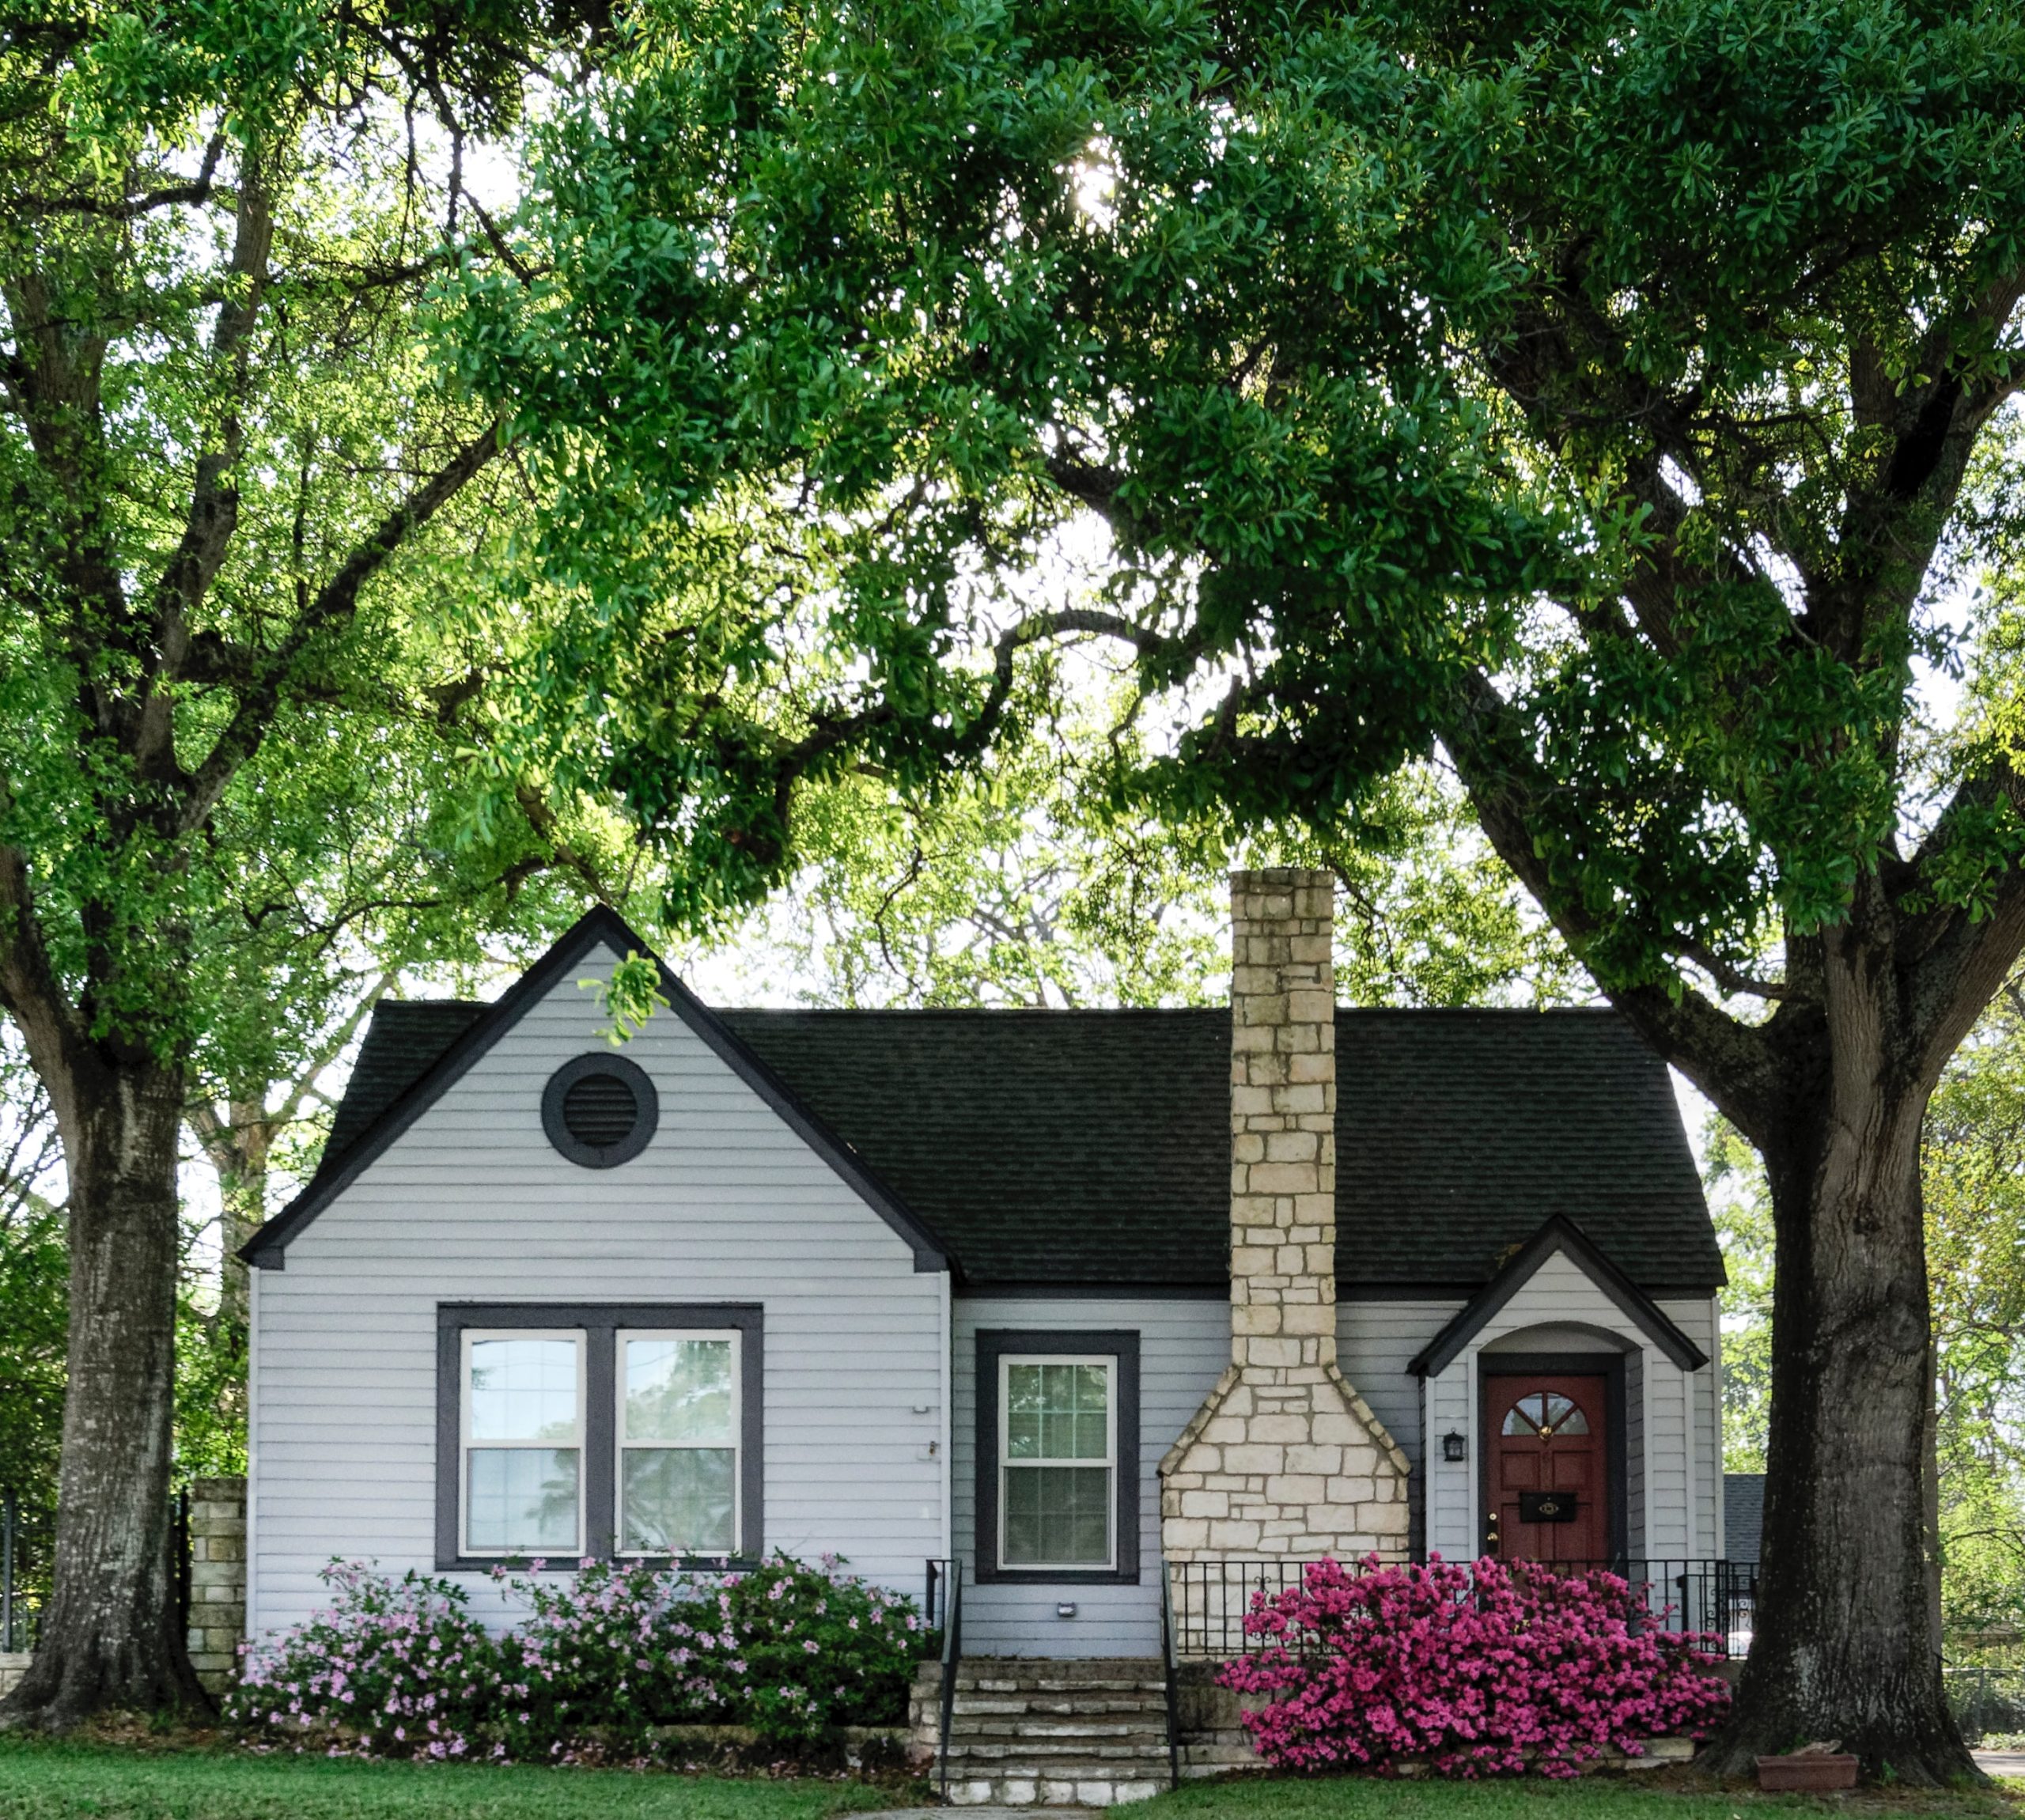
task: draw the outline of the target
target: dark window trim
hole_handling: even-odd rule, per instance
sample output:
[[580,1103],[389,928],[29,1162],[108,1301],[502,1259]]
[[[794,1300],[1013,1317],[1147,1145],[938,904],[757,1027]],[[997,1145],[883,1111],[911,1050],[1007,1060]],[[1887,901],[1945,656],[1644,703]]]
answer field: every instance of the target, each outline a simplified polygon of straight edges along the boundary
[[1489,1528],[1493,1436],[1489,1380],[1493,1377],[1539,1375],[1601,1376],[1605,1379],[1607,1471],[1611,1500],[1609,1548],[1612,1560],[1628,1560],[1628,1469],[1626,1398],[1626,1355],[1622,1353],[1511,1353],[1480,1352],[1478,1356],[1479,1484],[1484,1491],[1478,1523],[1480,1553],[1490,1553]]
[[[991,1330],[976,1333],[975,1577],[978,1582],[1045,1585],[1140,1584],[1140,1438],[1139,1334],[1136,1330]],[[1100,1570],[1005,1568],[998,1565],[999,1365],[1003,1354],[1029,1353],[1110,1355],[1116,1360],[1116,1407],[1114,1530],[1116,1566]]]
[[[638,1065],[623,1057],[596,1051],[583,1054],[563,1064],[550,1078],[543,1091],[541,1114],[544,1131],[552,1146],[566,1159],[585,1168],[604,1169],[617,1167],[639,1156],[652,1141],[658,1126],[658,1094],[649,1076]],[[638,1116],[632,1129],[620,1141],[606,1147],[582,1143],[567,1129],[563,1104],[569,1090],[580,1080],[600,1073],[621,1079],[633,1092]]]
[[463,1555],[459,1522],[461,1425],[461,1341],[467,1329],[580,1329],[585,1334],[585,1527],[579,1558],[615,1559],[615,1343],[621,1330],[645,1328],[734,1329],[740,1334],[740,1557],[756,1559],[764,1553],[764,1311],[757,1304],[570,1303],[445,1303],[437,1304],[436,1493],[436,1571],[487,1571],[513,1557]]

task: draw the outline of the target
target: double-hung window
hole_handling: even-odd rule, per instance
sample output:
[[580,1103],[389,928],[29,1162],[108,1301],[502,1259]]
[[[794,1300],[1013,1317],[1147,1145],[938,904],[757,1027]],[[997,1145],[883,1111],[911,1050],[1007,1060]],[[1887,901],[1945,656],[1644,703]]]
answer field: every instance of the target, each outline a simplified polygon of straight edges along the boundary
[[462,1551],[471,1555],[577,1553],[584,1530],[585,1337],[580,1331],[466,1331],[462,1339]]
[[738,1434],[740,1336],[736,1332],[622,1331],[618,1412],[619,1552],[623,1554],[715,1555],[736,1553],[738,1533]]
[[999,1559],[1005,1568],[1110,1569],[1115,1565],[1112,1526],[1115,1462],[1115,1361],[1109,1356],[1024,1356],[1005,1353],[1000,1358],[1001,1420]]
[[982,1331],[978,1335],[979,1577],[1060,1580],[1137,1580],[1140,1501],[1137,1479],[1137,1335],[1129,1332],[1029,1333]]
[[715,1560],[762,1553],[763,1310],[747,1304],[441,1304],[438,1310],[437,1563],[441,1569],[528,1557]]

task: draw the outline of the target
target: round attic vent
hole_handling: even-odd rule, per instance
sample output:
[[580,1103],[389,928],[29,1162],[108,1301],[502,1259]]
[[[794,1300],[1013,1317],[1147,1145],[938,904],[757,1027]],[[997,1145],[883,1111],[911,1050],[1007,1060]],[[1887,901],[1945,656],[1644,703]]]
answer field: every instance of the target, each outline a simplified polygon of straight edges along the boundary
[[551,1142],[562,1155],[584,1167],[612,1167],[638,1155],[653,1137],[657,1121],[657,1096],[650,1080],[638,1065],[621,1057],[596,1053],[578,1057],[558,1070],[547,1084],[543,1099],[543,1125]]

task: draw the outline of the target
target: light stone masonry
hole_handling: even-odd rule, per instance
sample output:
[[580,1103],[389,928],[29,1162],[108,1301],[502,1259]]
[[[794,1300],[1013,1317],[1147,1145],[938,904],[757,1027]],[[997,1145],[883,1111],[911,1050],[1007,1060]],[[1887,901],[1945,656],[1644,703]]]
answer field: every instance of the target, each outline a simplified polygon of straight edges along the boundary
[[246,1482],[242,1477],[196,1478],[191,1485],[189,1512],[190,1587],[187,1647],[193,1667],[206,1691],[219,1696],[237,1678],[239,1648],[246,1625]]
[[[1370,1553],[1402,1559],[1408,1542],[1407,1459],[1337,1367],[1335,1292],[1335,1023],[1332,954],[1333,880],[1327,872],[1278,868],[1233,874],[1231,1252],[1232,1364],[1160,1465],[1164,1553],[1175,1563],[1248,1557],[1355,1559]],[[1201,1574],[1178,1576],[1177,1601],[1218,1598]],[[1233,1576],[1233,1596],[1245,1597],[1241,1570]]]

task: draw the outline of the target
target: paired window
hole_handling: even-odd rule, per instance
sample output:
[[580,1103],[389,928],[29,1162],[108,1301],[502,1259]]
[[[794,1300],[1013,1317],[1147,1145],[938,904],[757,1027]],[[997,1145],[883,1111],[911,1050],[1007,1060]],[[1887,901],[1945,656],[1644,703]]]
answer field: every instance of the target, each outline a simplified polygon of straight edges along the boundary
[[1137,1413],[1137,1335],[1130,1332],[1031,1333],[999,1330],[978,1335],[979,1578],[1137,1581],[1138,1556]]
[[453,1566],[517,1556],[715,1558],[760,1553],[761,1314],[758,1307],[648,1305],[447,1305],[439,1309],[438,1565]]

